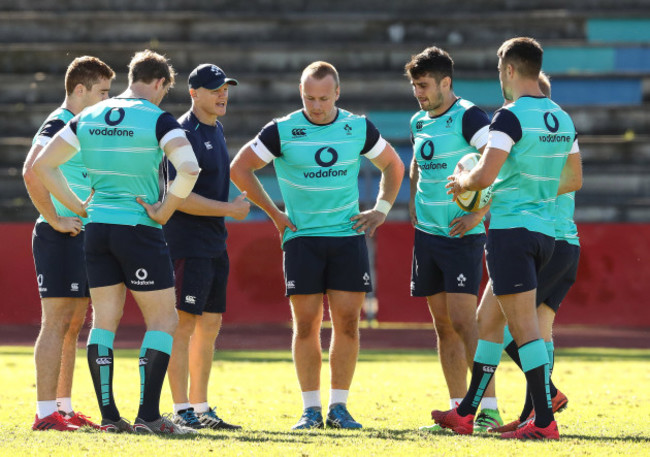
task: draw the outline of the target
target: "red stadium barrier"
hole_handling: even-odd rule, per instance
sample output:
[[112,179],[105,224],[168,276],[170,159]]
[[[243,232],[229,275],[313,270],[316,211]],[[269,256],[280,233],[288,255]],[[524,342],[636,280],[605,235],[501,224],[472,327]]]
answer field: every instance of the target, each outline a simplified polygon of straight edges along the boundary
[[[574,324],[616,326],[650,327],[650,308],[646,304],[646,282],[650,276],[650,224],[578,224],[581,244],[581,255],[577,281],[562,304],[556,320],[560,324]],[[378,320],[392,322],[421,322],[431,320],[424,298],[414,298],[409,296],[411,260],[414,229],[407,223],[392,223],[381,226],[377,233],[376,288],[379,305]]]
[[[650,327],[650,308],[645,305],[645,283],[650,277],[650,224],[581,224],[579,228],[582,246],[582,254],[577,282],[561,307],[557,322],[563,324]],[[228,289],[228,311],[225,316],[226,323],[287,323],[291,317],[287,299],[284,295],[282,264],[282,254],[276,230],[270,221],[253,223],[229,223],[229,253],[231,261],[231,274]],[[410,297],[409,292],[413,228],[407,223],[387,223],[377,233],[376,276],[374,280],[379,307],[378,319],[383,322],[430,322],[430,317],[424,299]],[[31,250],[32,223],[0,224],[0,235],[3,242],[0,248],[0,286],[3,297],[0,306],[0,324],[37,324],[40,320],[40,309]],[[141,324],[142,319],[135,303],[129,296],[122,324]]]

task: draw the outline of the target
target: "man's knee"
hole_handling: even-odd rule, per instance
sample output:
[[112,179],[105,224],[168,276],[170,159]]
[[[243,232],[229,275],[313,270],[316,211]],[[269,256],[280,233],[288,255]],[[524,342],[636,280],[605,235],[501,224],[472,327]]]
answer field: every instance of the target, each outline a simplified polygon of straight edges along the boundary
[[73,319],[72,313],[64,309],[56,308],[58,309],[49,309],[43,312],[41,319],[41,333],[46,333],[55,334],[62,337],[67,333],[71,326]]
[[320,322],[318,322],[314,319],[301,319],[301,320],[294,321],[293,331],[294,329],[294,337],[300,339],[307,339],[312,337],[320,331]]
[[478,331],[478,326],[476,318],[474,315],[469,315],[465,316],[455,316],[451,321],[451,325],[456,333],[464,339],[471,338],[476,338]]
[[178,317],[178,321],[175,330],[174,336],[185,337],[189,337],[193,334],[196,327],[197,316],[192,314],[186,313],[180,310],[177,315]]
[[333,322],[334,332],[352,339],[358,339],[359,335],[358,326],[359,328],[359,317],[355,314],[347,314],[339,317],[336,322]]

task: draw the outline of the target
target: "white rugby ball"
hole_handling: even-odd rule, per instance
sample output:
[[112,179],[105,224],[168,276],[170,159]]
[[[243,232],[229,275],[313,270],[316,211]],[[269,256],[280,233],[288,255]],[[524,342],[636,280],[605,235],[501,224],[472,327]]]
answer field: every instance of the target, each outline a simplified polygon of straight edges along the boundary
[[[456,201],[459,207],[465,211],[470,212],[476,211],[486,206],[492,198],[492,184],[490,186],[479,191],[465,191],[457,196]],[[461,158],[455,168],[454,174],[458,174],[460,170],[458,165],[461,164],[464,170],[469,171],[473,169],[478,163],[481,157],[479,153],[469,153]]]

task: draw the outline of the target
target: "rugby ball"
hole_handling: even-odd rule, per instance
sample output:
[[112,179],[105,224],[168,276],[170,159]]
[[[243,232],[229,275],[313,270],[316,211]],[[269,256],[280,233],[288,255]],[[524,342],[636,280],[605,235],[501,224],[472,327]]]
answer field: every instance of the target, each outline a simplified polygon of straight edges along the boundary
[[[486,206],[492,197],[492,184],[490,186],[479,191],[467,191],[462,193],[457,196],[456,201],[459,207],[465,211],[470,212],[476,211]],[[478,164],[481,156],[477,153],[469,153],[461,158],[455,168],[454,174],[458,174],[460,170],[459,165],[462,165],[463,170],[470,171]]]

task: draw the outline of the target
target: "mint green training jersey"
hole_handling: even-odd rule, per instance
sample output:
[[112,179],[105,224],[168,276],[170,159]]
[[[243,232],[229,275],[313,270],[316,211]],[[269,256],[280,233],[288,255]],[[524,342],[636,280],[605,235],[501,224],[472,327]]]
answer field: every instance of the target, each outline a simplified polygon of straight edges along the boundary
[[[451,220],[469,213],[462,210],[447,193],[446,185],[458,162],[463,156],[484,146],[487,139],[487,128],[490,122],[486,114],[472,103],[459,98],[445,113],[435,117],[430,117],[427,111],[420,111],[411,118],[410,128],[414,154],[419,174],[415,199],[416,216],[418,221],[416,228],[429,234],[449,237]],[[467,235],[485,233],[484,223],[482,222],[465,234]]]
[[[570,116],[551,100],[545,97],[524,96],[497,111],[490,126],[490,139],[487,146],[510,151],[508,156],[495,181],[493,188],[490,229],[524,228],[553,237],[555,233],[555,205],[561,172],[576,139],[576,131]],[[510,140],[515,143],[510,148]]]
[[556,212],[555,235],[555,240],[563,240],[571,244],[578,246],[580,245],[579,240],[577,227],[574,221],[575,203],[575,192],[571,192],[559,195],[558,195],[556,203]]
[[[59,167],[62,173],[66,179],[71,190],[84,202],[91,193],[90,182],[86,168],[82,160],[82,154],[77,154]],[[44,147],[75,115],[64,107],[60,107],[51,113],[40,127],[37,134],[33,138],[32,145],[37,144]],[[58,201],[55,197],[51,196],[51,199],[58,215],[64,217],[77,217],[81,219],[83,224],[87,223],[88,218],[81,218]],[[36,222],[47,222],[41,214]]]
[[287,216],[297,228],[296,232],[285,230],[282,243],[299,236],[328,236],[335,237],[359,235],[352,227],[354,223],[349,219],[359,213],[359,198],[358,177],[362,155],[372,159],[382,152],[386,143],[372,123],[363,117],[338,108],[337,118],[329,124],[321,125],[310,123],[301,109],[267,124],[252,143],[252,147],[258,156],[268,162],[273,160]]
[[160,228],[160,224],[150,219],[145,210],[136,200],[139,195],[146,203],[153,204],[160,199],[159,169],[164,153],[160,145],[161,140],[171,131],[179,129],[178,136],[185,135],[173,116],[147,100],[115,97],[99,103],[85,110],[69,123],[69,131],[62,132],[62,137],[73,145],[75,138],[83,151],[82,158],[88,171],[92,187],[95,193],[87,210],[91,223],[105,223],[121,225],[145,225]]

